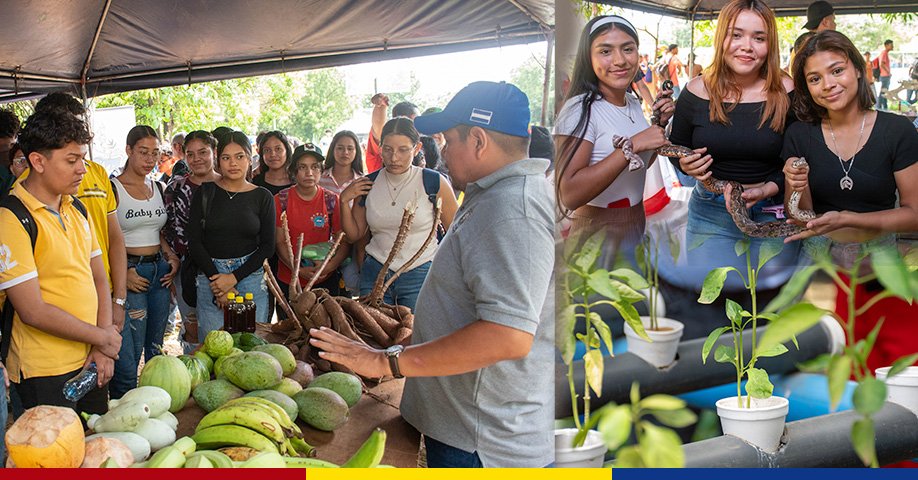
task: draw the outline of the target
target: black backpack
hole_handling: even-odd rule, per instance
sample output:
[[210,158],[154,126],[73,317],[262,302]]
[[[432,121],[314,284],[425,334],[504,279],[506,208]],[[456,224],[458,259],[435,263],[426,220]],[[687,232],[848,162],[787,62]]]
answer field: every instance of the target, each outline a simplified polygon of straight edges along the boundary
[[[196,279],[198,272],[198,268],[189,252],[182,261],[179,274],[182,290],[182,298],[189,307],[197,308],[197,288]],[[206,219],[209,214],[211,205],[216,192],[216,188],[213,182],[204,182],[200,187],[202,198],[202,208],[203,214],[201,218],[202,235],[206,225]]]
[[[0,208],[5,208],[13,212],[24,228],[29,235],[33,252],[37,241],[38,233],[37,225],[32,215],[19,198],[13,195],[7,195],[0,203]],[[14,310],[11,302],[8,296],[7,296],[0,314],[0,361],[5,361],[7,357],[11,343],[11,333],[13,324]],[[76,197],[72,195],[73,205],[84,217],[88,219],[88,214],[85,205]]]

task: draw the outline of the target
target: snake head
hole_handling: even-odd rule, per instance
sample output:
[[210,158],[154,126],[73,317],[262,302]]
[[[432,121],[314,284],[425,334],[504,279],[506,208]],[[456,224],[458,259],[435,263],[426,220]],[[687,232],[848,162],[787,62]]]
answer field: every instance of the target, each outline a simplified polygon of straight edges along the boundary
[[799,157],[801,158],[798,158],[792,162],[792,166],[795,168],[808,168],[808,164],[806,161],[804,157]]
[[664,80],[661,85],[661,89],[664,90],[672,90],[674,86],[673,82],[670,80]]

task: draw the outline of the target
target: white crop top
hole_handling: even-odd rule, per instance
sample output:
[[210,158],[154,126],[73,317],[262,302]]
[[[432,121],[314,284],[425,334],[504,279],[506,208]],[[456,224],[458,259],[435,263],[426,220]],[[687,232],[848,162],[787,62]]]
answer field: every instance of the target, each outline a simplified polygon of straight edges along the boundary
[[147,200],[139,200],[132,197],[125,189],[117,178],[112,178],[112,182],[117,191],[118,200],[117,215],[119,224],[123,232],[126,248],[160,245],[160,232],[167,220],[167,215],[162,195],[159,188],[150,181],[147,184],[154,194]]

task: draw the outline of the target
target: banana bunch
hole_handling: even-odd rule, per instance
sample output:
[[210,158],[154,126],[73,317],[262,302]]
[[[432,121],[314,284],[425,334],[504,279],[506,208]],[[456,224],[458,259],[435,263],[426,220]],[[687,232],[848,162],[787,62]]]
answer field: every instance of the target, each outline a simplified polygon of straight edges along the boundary
[[375,468],[384,467],[380,464],[385,450],[386,434],[384,430],[377,428],[355,453],[342,465],[337,465],[333,463],[313,458],[284,457],[287,468]]
[[303,440],[303,435],[301,430],[280,406],[268,400],[258,397],[241,397],[229,401],[202,418],[196,428],[196,432],[192,437],[201,450],[210,450],[226,446],[243,446],[252,448],[262,452],[271,452],[292,456],[313,456],[316,450]]

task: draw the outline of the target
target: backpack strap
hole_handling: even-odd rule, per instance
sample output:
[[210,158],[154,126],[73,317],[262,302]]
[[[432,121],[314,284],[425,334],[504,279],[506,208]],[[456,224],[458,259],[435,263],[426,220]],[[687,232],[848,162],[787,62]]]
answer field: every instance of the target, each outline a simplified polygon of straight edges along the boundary
[[[0,202],[0,208],[6,208],[13,212],[28,234],[33,252],[37,242],[38,230],[36,222],[31,214],[19,198],[13,195],[9,195]],[[8,296],[7,296],[3,305],[2,313],[0,313],[0,361],[5,362],[11,345],[11,336],[14,313],[12,304]],[[73,205],[88,221],[88,213],[86,207],[76,196],[72,196]]]
[[435,170],[424,168],[422,171],[422,178],[424,189],[429,201],[435,205],[440,186],[440,174]]
[[[372,181],[375,182],[379,175],[379,174],[382,170],[383,169],[379,169],[367,175],[366,177]],[[365,207],[366,205],[367,196],[365,195],[360,198],[358,202],[359,206]]]
[[164,202],[165,202],[164,191],[164,187],[162,182],[154,180],[153,182],[160,194],[160,195]]
[[280,202],[281,210],[282,213],[287,211],[289,192],[292,187],[288,187],[280,191],[277,195]]

